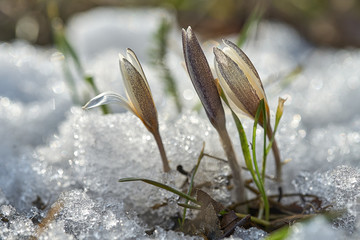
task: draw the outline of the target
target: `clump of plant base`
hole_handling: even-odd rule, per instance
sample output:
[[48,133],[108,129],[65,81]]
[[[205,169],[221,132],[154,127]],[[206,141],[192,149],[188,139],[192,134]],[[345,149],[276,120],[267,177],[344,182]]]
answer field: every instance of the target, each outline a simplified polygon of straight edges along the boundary
[[[266,178],[281,184],[281,161],[278,147],[276,143],[275,136],[283,111],[285,99],[279,98],[273,131],[270,121],[270,109],[260,77],[253,64],[243,51],[232,42],[224,39],[224,49],[214,48],[215,62],[215,67],[218,79],[213,77],[208,62],[194,33],[190,27],[186,30],[182,30],[183,51],[187,70],[194,87],[211,123],[218,133],[221,142],[231,170],[233,203],[225,206],[212,198],[204,191],[196,187],[194,179],[202,159],[205,155],[205,143],[201,150],[196,164],[191,172],[185,172],[179,167],[178,171],[186,174],[188,184],[186,189],[176,189],[151,179],[137,178],[123,178],[118,182],[141,181],[162,188],[179,196],[183,201],[177,204],[184,208],[183,213],[178,219],[175,230],[181,231],[187,234],[205,236],[209,239],[219,239],[230,236],[234,231],[236,227],[257,227],[269,232],[285,227],[291,222],[309,218],[315,215],[326,212],[326,208],[322,208],[321,200],[315,196],[296,194],[283,194],[280,186],[278,195],[267,195],[265,186]],[[85,105],[84,110],[115,102],[120,104],[135,114],[153,135],[158,145],[163,165],[164,172],[169,172],[170,168],[160,135],[156,109],[147,80],[138,59],[132,50],[127,49],[127,57],[120,56],[120,67],[127,93],[128,100],[113,92],[107,92],[100,94],[92,99]],[[230,110],[238,131],[246,170],[250,172],[252,179],[245,181],[229,135],[226,129],[226,121],[222,101]],[[256,132],[258,124],[263,128],[263,152],[261,169],[258,165],[256,150]],[[239,117],[238,113],[246,115],[254,120],[252,135],[250,145]],[[276,177],[270,177],[266,175],[267,156],[271,149],[275,155]],[[282,205],[281,200],[288,197],[299,198],[294,203],[287,205]],[[188,209],[199,211],[195,219],[186,219]],[[287,229],[274,232],[270,237],[286,236]],[[248,200],[247,191],[252,192],[255,197]]]

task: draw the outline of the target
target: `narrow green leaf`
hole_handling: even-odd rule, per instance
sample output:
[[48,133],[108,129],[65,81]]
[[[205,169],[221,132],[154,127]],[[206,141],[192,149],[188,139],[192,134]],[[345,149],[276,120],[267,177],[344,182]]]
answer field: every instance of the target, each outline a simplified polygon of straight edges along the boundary
[[[197,163],[193,171],[192,172],[190,183],[190,185],[187,194],[188,195],[190,196],[191,195],[194,183],[194,179],[196,174],[201,161],[204,156],[205,143],[204,141],[203,146],[199,155]],[[182,227],[185,222],[185,218],[187,210],[187,207],[185,207],[183,213],[183,214],[181,225]],[[188,199],[185,203],[186,206],[188,203]]]
[[[256,156],[256,135],[257,125],[258,125],[261,114],[262,112],[264,131],[264,156],[263,163],[265,163],[266,161],[266,154],[265,156],[266,150],[266,112],[264,99],[262,99],[259,104],[255,117],[253,128],[252,148],[253,158],[253,163],[255,167],[256,175],[257,176],[253,176],[254,181],[257,186],[262,198],[264,204],[265,212],[265,219],[269,221],[269,217],[270,211],[269,204],[266,193],[264,183],[264,178],[261,177],[260,171],[258,167]],[[263,164],[263,168],[265,168],[264,164]]]
[[80,105],[81,103],[80,96],[79,98],[78,91],[76,85],[75,80],[71,72],[70,68],[68,64],[64,62],[62,65],[62,69],[65,77],[65,81],[70,93],[71,98],[74,103]]
[[283,240],[287,238],[289,234],[290,228],[291,227],[287,226],[285,227],[284,227],[280,229],[273,232],[264,239],[266,240]]
[[257,26],[261,19],[265,11],[264,12],[264,7],[259,4],[258,4],[252,12],[246,21],[239,36],[237,41],[237,45],[240,47],[244,44],[248,37],[250,30]]
[[220,85],[218,83],[217,85],[220,96],[225,103],[231,111],[233,119],[234,119],[238,132],[242,149],[242,150],[246,165],[247,165],[249,171],[251,172],[252,166],[250,163],[251,163],[251,156],[249,148],[248,142],[245,131],[240,120],[236,114],[232,109],[230,106],[228,101]]
[[257,166],[256,149],[256,134],[257,126],[259,121],[260,115],[262,111],[261,111],[264,106],[264,100],[263,98],[260,102],[256,113],[254,122],[253,127],[252,144],[252,151],[253,163],[255,167],[256,172],[259,172],[258,165]]
[[283,89],[287,88],[290,84],[294,82],[294,81],[303,71],[303,66],[301,65],[297,65],[297,66],[284,76],[280,81],[280,85],[281,89]]
[[[184,203],[178,203],[178,205],[185,208],[185,209],[190,208],[188,209],[200,210],[201,208],[200,206],[196,206]],[[184,218],[183,216],[183,220],[180,221],[180,225],[183,225],[184,223]]]
[[[221,97],[230,109],[237,128],[240,139],[242,150],[247,168],[250,172],[254,182],[262,196],[264,202],[267,221],[269,217],[269,206],[266,194],[263,183],[261,179],[259,170],[257,165],[256,158],[255,150],[256,138],[256,130],[257,124],[259,120],[261,109],[265,109],[264,99],[260,101],[255,118],[253,137],[253,159],[252,159],[245,131],[240,120],[231,108],[225,95],[222,90],[220,85],[218,85],[219,92]],[[255,172],[253,165],[255,165],[256,173]]]
[[154,48],[150,50],[150,56],[152,60],[151,63],[160,70],[165,85],[166,93],[174,98],[174,99],[178,112],[181,112],[182,106],[180,97],[178,93],[177,85],[171,72],[166,63],[166,55],[168,47],[168,38],[171,28],[171,24],[168,20],[164,18],[161,22],[157,31],[154,36],[154,40],[155,44]]
[[83,75],[84,71],[78,56],[77,55],[74,49],[71,45],[67,39],[65,34],[63,34],[62,39],[63,37],[63,41],[64,47],[65,47],[67,51],[73,59],[79,71],[80,71]]
[[141,181],[163,189],[173,193],[192,202],[196,204],[198,204],[198,202],[192,197],[176,189],[169,186],[153,180],[141,178],[123,178],[118,180],[120,182],[126,182]]

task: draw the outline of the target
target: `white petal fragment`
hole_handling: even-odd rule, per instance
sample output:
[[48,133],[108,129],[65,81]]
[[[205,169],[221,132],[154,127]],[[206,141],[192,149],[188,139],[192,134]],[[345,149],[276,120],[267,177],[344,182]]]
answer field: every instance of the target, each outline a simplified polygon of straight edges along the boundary
[[129,110],[135,114],[135,113],[132,107],[125,98],[118,94],[114,92],[109,91],[100,94],[93,98],[87,103],[83,106],[83,109],[89,109],[94,108],[99,106],[108,104],[113,103],[118,103],[125,108]]

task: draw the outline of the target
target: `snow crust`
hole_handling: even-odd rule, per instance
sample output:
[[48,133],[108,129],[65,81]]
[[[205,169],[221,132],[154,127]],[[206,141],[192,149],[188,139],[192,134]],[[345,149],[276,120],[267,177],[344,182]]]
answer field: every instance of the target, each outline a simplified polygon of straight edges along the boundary
[[[118,66],[117,54],[130,47],[136,52],[147,76],[159,114],[160,132],[173,171],[168,174],[163,173],[158,149],[152,136],[134,115],[112,105],[115,114],[103,116],[99,110],[85,111],[72,103],[66,87],[59,63],[52,58],[57,50],[34,47],[24,42],[0,43],[0,135],[2,142],[0,149],[0,239],[19,239],[39,235],[39,239],[198,239],[178,232],[164,230],[173,228],[182,209],[176,205],[177,197],[166,191],[141,183],[117,183],[118,178],[129,177],[151,178],[180,189],[185,178],[174,169],[180,164],[189,172],[195,164],[204,140],[206,152],[220,158],[224,156],[217,134],[208,121],[203,111],[197,112],[193,110],[198,101],[189,79],[181,65],[183,60],[181,45],[180,29],[174,24],[170,39],[170,50],[167,56],[169,68],[177,81],[184,106],[183,113],[177,114],[171,99],[164,94],[164,87],[157,71],[149,62],[148,51],[151,46],[152,37],[162,18],[173,19],[169,13],[158,9],[115,9],[99,8],[76,16],[68,25],[68,35],[84,64],[86,72],[95,76],[95,80],[101,91],[110,90],[125,94]],[[292,160],[284,167],[284,191],[319,195],[323,200],[324,206],[331,205],[334,210],[344,210],[343,214],[331,222],[317,217],[310,222],[293,226],[289,239],[311,239],[314,235],[318,239],[341,239],[345,234],[348,239],[357,239],[360,235],[359,207],[360,203],[360,177],[359,164],[360,142],[360,77],[360,51],[356,49],[325,49],[315,48],[304,41],[290,27],[277,23],[263,22],[260,27],[258,34],[245,45],[244,50],[253,62],[263,80],[273,115],[276,108],[278,96],[287,97],[284,114],[277,137],[283,158]],[[209,158],[204,158],[195,179],[196,183],[212,183],[206,190],[212,197],[224,203],[230,203],[231,197],[226,187],[229,168],[223,162]],[[246,230],[238,228],[230,239],[262,239],[267,233],[252,229]],[[49,226],[40,235],[37,224],[57,204],[62,205]],[[228,127],[240,160],[240,147],[235,127],[228,114]],[[303,70],[290,82],[282,79],[300,64]],[[253,123],[248,119],[243,119],[248,134]],[[270,174],[274,172],[273,160],[271,155],[268,164]],[[211,47],[206,47],[206,53],[211,64]],[[270,183],[270,191],[275,191],[277,186]],[[151,209],[158,204],[166,205],[155,210]],[[228,36],[231,41],[236,36]]]

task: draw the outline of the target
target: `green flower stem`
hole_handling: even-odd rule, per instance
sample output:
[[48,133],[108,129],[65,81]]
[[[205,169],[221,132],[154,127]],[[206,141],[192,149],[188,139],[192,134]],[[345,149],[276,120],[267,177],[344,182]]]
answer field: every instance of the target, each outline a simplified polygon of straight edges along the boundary
[[[264,185],[264,178],[261,177],[257,162],[256,155],[256,133],[258,122],[260,117],[260,113],[262,113],[262,115],[265,122],[266,120],[266,114],[264,99],[262,99],[259,105],[256,113],[253,127],[252,148],[253,160],[252,158],[256,173],[256,177],[255,178],[255,173],[253,174],[253,178],[255,182],[262,197],[263,202],[265,211],[265,219],[269,221],[270,209],[269,204],[266,193]],[[263,170],[263,172],[267,164],[264,164],[266,161],[266,125],[264,125],[264,147]]]
[[[230,107],[227,99],[225,95],[220,86],[218,86],[219,93],[221,97],[231,111],[233,117],[239,134],[242,150],[247,167],[249,167],[248,164],[251,160],[251,156],[250,152],[246,135],[244,129],[240,120]],[[241,182],[240,186],[243,196],[242,200],[237,201],[242,202],[246,201],[245,188],[245,186],[240,175]],[[231,149],[233,147],[229,138],[230,144]],[[229,160],[230,168],[231,166],[230,159],[227,160]],[[224,146],[225,143],[222,141]],[[238,166],[238,167],[240,171],[240,167]],[[252,172],[250,169],[248,171]],[[238,165],[237,163],[236,161],[237,166]],[[228,136],[227,132],[226,133]]]

